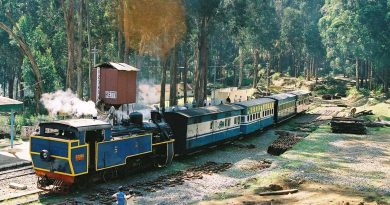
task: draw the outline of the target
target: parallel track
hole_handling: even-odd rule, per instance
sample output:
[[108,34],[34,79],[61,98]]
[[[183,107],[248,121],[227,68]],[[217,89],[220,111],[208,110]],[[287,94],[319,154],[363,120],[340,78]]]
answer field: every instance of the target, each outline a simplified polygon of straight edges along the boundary
[[17,169],[9,170],[2,172],[0,172],[0,181],[1,181],[5,180],[19,177],[29,175],[31,175],[35,173],[32,169],[32,166],[26,166],[28,167],[24,167]]

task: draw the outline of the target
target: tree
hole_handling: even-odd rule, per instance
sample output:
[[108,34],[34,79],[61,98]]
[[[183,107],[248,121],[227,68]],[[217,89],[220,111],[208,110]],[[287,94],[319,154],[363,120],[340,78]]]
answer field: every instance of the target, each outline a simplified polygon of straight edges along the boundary
[[68,56],[66,80],[66,88],[69,88],[74,90],[73,83],[73,76],[75,52],[74,45],[74,9],[75,5],[73,0],[61,0],[61,2],[65,23],[65,25],[67,37],[67,48]]
[[208,39],[209,37],[210,27],[212,26],[213,20],[216,16],[221,2],[220,0],[198,0],[196,1],[186,1],[187,8],[191,9],[191,15],[194,20],[196,24],[197,28],[196,28],[198,36],[197,38],[198,42],[197,48],[199,51],[199,58],[195,72],[195,81],[194,79],[195,87],[195,98],[197,106],[202,106],[204,101],[207,96],[207,85],[208,61],[209,43]]
[[22,34],[14,32],[14,30],[19,31],[19,29],[10,11],[13,10],[10,3],[5,4],[2,0],[0,3],[0,8],[3,14],[5,14],[10,26],[6,26],[5,22],[0,22],[0,29],[1,29],[8,33],[10,37],[11,37],[16,41],[19,46],[21,50],[28,59],[31,65],[32,70],[35,82],[36,82],[34,95],[35,93],[36,107],[36,112],[40,111],[39,110],[39,103],[40,97],[44,90],[43,87],[43,82],[42,77],[34,56],[33,55],[28,44],[26,42]]

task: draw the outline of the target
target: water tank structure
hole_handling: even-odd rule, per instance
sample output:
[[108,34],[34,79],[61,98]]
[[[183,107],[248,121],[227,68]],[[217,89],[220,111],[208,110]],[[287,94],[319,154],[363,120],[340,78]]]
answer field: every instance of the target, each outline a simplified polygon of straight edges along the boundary
[[136,90],[137,72],[140,70],[136,68],[124,63],[119,63],[109,62],[100,64],[93,68],[91,74],[91,97],[92,101],[99,104],[103,104],[107,107],[113,106],[117,108],[123,104],[136,103]]

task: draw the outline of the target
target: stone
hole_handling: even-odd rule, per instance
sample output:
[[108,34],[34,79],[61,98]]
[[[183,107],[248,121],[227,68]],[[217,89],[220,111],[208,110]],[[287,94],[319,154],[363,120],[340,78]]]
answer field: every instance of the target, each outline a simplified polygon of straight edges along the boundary
[[26,190],[27,188],[27,186],[25,185],[12,182],[9,184],[9,186],[10,188],[20,190]]

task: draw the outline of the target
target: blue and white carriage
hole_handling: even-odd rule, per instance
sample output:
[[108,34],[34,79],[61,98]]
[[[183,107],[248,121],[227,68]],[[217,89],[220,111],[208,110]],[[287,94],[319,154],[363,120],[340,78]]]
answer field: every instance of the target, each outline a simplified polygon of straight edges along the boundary
[[273,99],[275,100],[274,107],[274,111],[277,115],[274,115],[275,123],[279,123],[283,121],[288,119],[296,114],[296,95],[287,93],[279,93],[281,94],[276,94],[269,96],[265,97],[268,98]]
[[255,99],[247,101],[236,103],[235,104],[243,107],[241,121],[241,134],[247,134],[266,128],[274,123],[274,106],[275,100],[268,98],[258,98],[260,99]]
[[165,113],[165,118],[169,124],[170,124],[175,137],[175,153],[179,154],[183,154],[195,149],[239,136],[241,133],[240,129],[241,113],[244,108],[237,105],[229,104],[231,105],[223,105],[204,107]]

